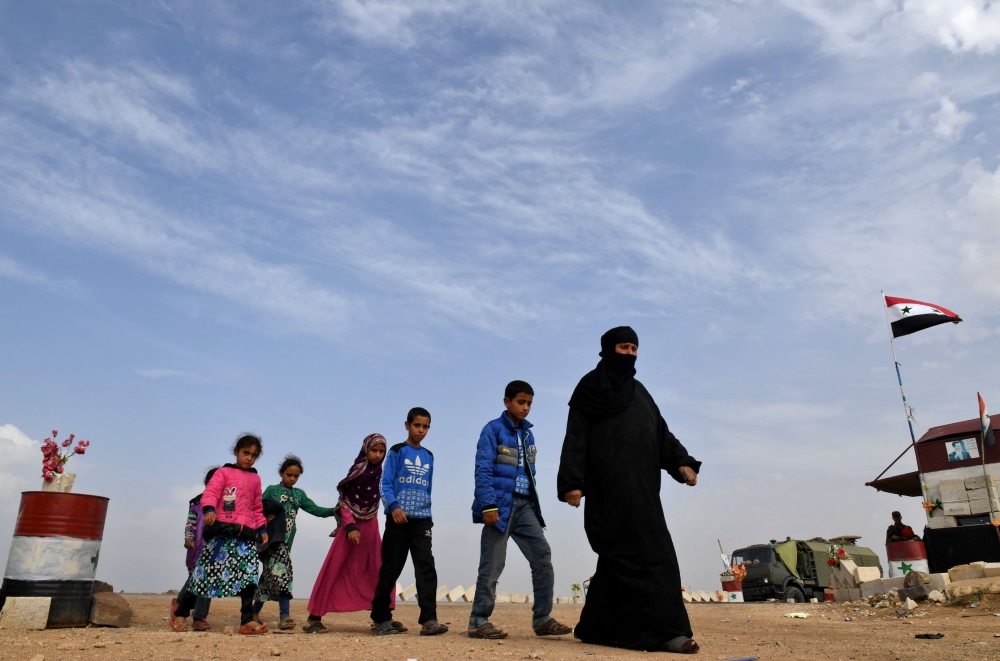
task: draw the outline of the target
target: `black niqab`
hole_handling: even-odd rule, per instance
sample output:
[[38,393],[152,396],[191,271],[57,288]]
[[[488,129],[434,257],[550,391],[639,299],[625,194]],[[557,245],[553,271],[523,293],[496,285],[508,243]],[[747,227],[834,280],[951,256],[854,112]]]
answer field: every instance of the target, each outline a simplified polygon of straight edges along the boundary
[[574,391],[569,403],[570,407],[575,408],[591,418],[605,418],[613,416],[625,410],[633,400],[635,389],[635,366],[636,356],[616,353],[615,346],[622,343],[632,343],[638,345],[638,337],[634,330],[627,326],[620,326],[607,331],[601,338],[601,360],[595,368],[581,379]]

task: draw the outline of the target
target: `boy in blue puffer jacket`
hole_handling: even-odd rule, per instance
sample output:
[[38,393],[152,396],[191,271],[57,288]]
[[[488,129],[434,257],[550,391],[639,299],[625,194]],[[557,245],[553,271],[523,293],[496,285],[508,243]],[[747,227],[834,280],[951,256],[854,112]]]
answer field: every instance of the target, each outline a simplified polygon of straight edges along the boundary
[[564,635],[573,632],[570,627],[560,624],[550,616],[553,601],[554,573],[551,562],[551,552],[543,531],[544,526],[535,481],[535,460],[537,450],[530,423],[526,419],[533,401],[533,389],[525,381],[512,381],[505,389],[504,403],[506,412],[483,428],[478,444],[475,467],[475,499],[472,507],[474,523],[484,523],[481,540],[481,557],[474,601],[468,629],[469,638],[497,639],[506,638],[508,634],[488,622],[495,605],[497,580],[504,569],[508,539],[512,537],[530,564],[534,595],[533,628],[537,636]]

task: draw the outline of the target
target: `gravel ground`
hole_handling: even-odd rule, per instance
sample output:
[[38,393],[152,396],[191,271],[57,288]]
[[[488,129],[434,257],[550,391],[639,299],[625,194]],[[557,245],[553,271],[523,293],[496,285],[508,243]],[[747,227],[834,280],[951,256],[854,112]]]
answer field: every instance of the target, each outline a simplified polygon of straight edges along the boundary
[[[0,631],[0,661],[53,661],[143,659],[160,661],[259,660],[278,655],[290,661],[448,659],[543,659],[547,661],[648,658],[648,654],[586,645],[570,637],[538,639],[530,629],[530,605],[498,605],[492,621],[512,634],[506,641],[470,640],[464,635],[470,604],[439,604],[439,620],[452,626],[449,633],[435,637],[416,636],[417,605],[400,603],[395,616],[412,629],[404,635],[371,637],[367,613],[332,615],[323,618],[331,634],[271,634],[260,636],[229,636],[222,633],[228,625],[238,629],[238,599],[213,600],[209,621],[214,629],[207,633],[173,633],[164,619],[169,607],[169,595],[125,595],[136,613],[129,629],[89,628],[28,632]],[[720,604],[694,604],[688,606],[696,637],[702,648],[699,658],[717,660],[749,656],[761,659],[867,659],[884,660],[937,659],[942,661],[1000,659],[1000,618],[989,614],[1000,611],[1000,601],[986,599],[975,607],[925,605],[901,619],[895,607],[879,608],[858,605]],[[553,615],[561,621],[575,625],[581,605],[557,605]],[[294,600],[291,614],[301,624],[307,617],[305,600]],[[270,627],[277,618],[276,604],[268,604],[263,614]],[[918,633],[944,633],[941,640],[915,640]],[[808,619],[787,619],[783,614],[795,611],[809,613]]]

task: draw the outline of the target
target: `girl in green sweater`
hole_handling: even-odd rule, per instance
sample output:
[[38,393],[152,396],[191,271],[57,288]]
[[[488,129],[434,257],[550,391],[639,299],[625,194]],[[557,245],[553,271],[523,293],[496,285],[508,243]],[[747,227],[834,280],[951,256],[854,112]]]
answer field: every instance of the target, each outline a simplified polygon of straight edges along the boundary
[[290,553],[296,531],[296,516],[300,508],[316,517],[329,517],[334,515],[335,508],[319,507],[302,490],[294,486],[303,472],[302,462],[296,455],[288,454],[279,468],[281,483],[266,487],[262,495],[263,500],[272,499],[283,507],[286,527],[283,541],[276,541],[268,547],[263,570],[257,585],[254,607],[255,618],[260,622],[259,614],[266,601],[277,601],[279,605],[279,629],[290,630],[296,626],[290,615],[289,604],[292,594],[293,573]]

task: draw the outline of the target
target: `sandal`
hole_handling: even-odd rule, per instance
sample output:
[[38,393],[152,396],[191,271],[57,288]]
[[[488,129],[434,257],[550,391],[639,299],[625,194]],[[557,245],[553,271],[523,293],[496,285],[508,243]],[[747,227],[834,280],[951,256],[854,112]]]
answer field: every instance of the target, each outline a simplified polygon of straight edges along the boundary
[[321,620],[314,620],[310,619],[307,625],[302,626],[302,630],[306,633],[317,633],[324,634],[329,632],[328,628],[324,626]]
[[295,621],[290,617],[282,618],[279,623],[279,630],[291,630],[295,629],[296,625]]
[[448,626],[439,623],[436,619],[432,619],[425,622],[422,627],[420,633],[421,636],[428,636],[444,634],[448,631]]
[[400,631],[393,627],[391,621],[385,621],[376,625],[372,630],[372,634],[376,636],[392,635],[401,633]]
[[211,629],[211,625],[205,620],[201,620],[195,619],[193,622],[193,629],[196,631],[208,631]]
[[545,636],[560,636],[572,633],[573,629],[571,627],[561,624],[553,618],[551,618],[541,626],[534,629],[535,634],[540,637]]
[[392,620],[390,623],[392,627],[401,633],[408,631],[408,628],[399,621]]
[[181,618],[175,615],[175,612],[178,607],[176,598],[172,598],[170,606],[169,619],[170,626],[174,632],[186,632],[187,630],[186,621],[185,623],[186,618]]
[[667,642],[664,646],[664,651],[673,653],[686,654],[696,654],[700,649],[698,643],[692,639],[684,636],[678,636]]
[[492,624],[488,622],[478,627],[467,630],[467,634],[469,638],[480,639],[497,640],[507,638],[508,633],[497,628]]
[[259,624],[255,621],[251,621],[240,626],[239,633],[241,635],[259,635],[268,633],[268,629],[266,624]]

